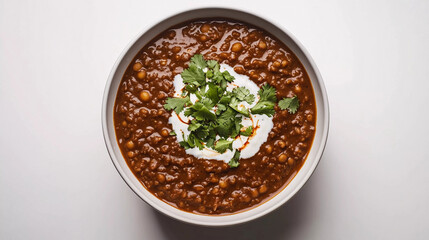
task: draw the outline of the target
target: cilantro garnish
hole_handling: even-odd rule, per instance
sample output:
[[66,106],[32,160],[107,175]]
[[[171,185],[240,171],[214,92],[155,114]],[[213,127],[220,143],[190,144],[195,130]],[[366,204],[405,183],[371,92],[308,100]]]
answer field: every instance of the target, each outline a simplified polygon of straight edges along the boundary
[[233,168],[238,167],[240,163],[239,162],[240,155],[240,151],[237,150],[234,154],[233,158],[228,162],[230,163],[228,163],[231,168]]
[[260,96],[260,101],[269,101],[273,102],[277,101],[276,93],[276,89],[268,84],[266,84],[261,87],[263,88],[259,90],[258,93]]
[[[255,95],[251,94],[248,88],[242,86],[234,88],[232,91],[227,90],[228,84],[236,79],[227,71],[221,72],[219,62],[212,60],[205,60],[201,54],[196,54],[191,59],[188,68],[184,70],[181,74],[185,87],[181,94],[181,97],[172,98],[168,98],[164,106],[165,110],[173,110],[178,114],[182,113],[191,120],[188,127],[189,136],[182,135],[184,140],[178,143],[186,149],[193,148],[198,148],[201,150],[205,148],[210,148],[220,153],[224,153],[228,150],[233,151],[234,155],[228,164],[232,168],[239,166],[240,151],[233,148],[233,142],[235,137],[239,135],[246,136],[251,136],[254,130],[253,126],[249,126],[242,131],[243,127],[242,122],[243,117],[251,117],[250,113],[255,114],[263,114],[270,116],[275,114],[274,107],[277,101],[276,92],[275,88],[267,84],[263,86],[258,92],[259,100],[250,110],[245,103],[252,105],[255,101]],[[296,113],[299,104],[298,99],[296,97],[283,99],[279,103],[280,109],[288,109],[290,113]],[[193,103],[189,100],[192,93],[198,99]],[[177,135],[173,130],[169,135]]]
[[193,131],[195,131],[201,127],[202,127],[202,123],[201,123],[198,121],[194,119],[195,120],[192,120],[188,127],[188,130],[192,132]]
[[246,136],[250,136],[253,132],[253,128],[254,127],[250,126],[249,127],[245,129],[246,130],[240,132],[240,135]]
[[228,149],[233,150],[232,147],[232,145],[233,141],[230,141],[222,139],[220,140],[218,140],[215,145],[214,149],[219,152],[222,153],[223,153]]
[[205,84],[206,79],[205,74],[201,68],[197,68],[195,65],[191,65],[189,68],[184,70],[181,74],[184,83],[192,84],[190,85],[198,87]]
[[267,84],[266,84],[258,91],[258,96],[259,94],[260,98],[257,104],[252,108],[251,109],[251,113],[254,114],[264,114],[268,116],[273,116],[275,112],[274,108],[276,100],[277,102],[276,92],[275,88]]
[[222,71],[222,74],[225,80],[229,81],[227,82],[231,82],[236,79],[232,76],[230,74],[228,71],[224,71],[223,73]]
[[234,135],[233,133],[235,129],[236,121],[240,121],[238,124],[242,123],[241,122],[241,118],[234,117],[238,114],[231,108],[229,107],[228,106],[227,110],[222,113],[217,119],[216,126],[215,124],[215,129],[218,135],[222,137],[227,138]]
[[208,60],[207,63],[208,68],[217,70],[218,72],[220,67],[218,62],[214,60]]
[[239,100],[237,98],[233,97],[231,100],[231,103],[230,101],[229,106],[239,113],[240,113],[245,116],[247,117],[251,117],[250,116],[249,110],[243,107],[239,107],[238,104],[239,104]]
[[211,82],[209,83],[208,84],[208,89],[206,93],[205,94],[206,97],[211,100],[213,104],[217,104],[219,102],[220,98],[223,93],[223,91],[220,87],[215,84]]
[[[212,105],[211,100],[206,98],[202,101],[197,102],[185,110],[185,116],[191,116],[198,120],[198,121],[211,120],[216,120],[216,117],[214,113],[210,112],[210,110],[213,106]],[[208,100],[204,102],[207,104],[203,103],[204,100]]]
[[294,97],[288,98],[284,98],[278,102],[278,106],[279,106],[281,110],[283,110],[287,109],[289,113],[294,114],[295,114],[297,110],[299,107],[299,100],[295,95]]
[[235,94],[236,98],[242,101],[246,101],[248,104],[252,104],[254,102],[255,98],[256,97],[252,94],[250,94],[250,92],[247,88],[243,87],[236,87],[238,88],[234,88],[232,92]]
[[191,59],[190,67],[194,65],[198,68],[201,69],[205,69],[203,68],[207,67],[207,63],[204,58],[201,54],[195,54]]
[[168,98],[164,107],[167,110],[173,110],[178,114],[183,110],[186,104],[191,104],[189,96],[184,97],[186,98]]

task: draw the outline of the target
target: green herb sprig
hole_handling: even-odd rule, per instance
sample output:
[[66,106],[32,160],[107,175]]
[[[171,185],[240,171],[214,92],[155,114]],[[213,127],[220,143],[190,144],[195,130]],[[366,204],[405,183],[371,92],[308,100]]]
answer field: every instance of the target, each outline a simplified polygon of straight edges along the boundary
[[[250,109],[238,106],[240,102],[246,102],[253,105],[255,98],[246,87],[239,87],[235,88],[231,91],[227,91],[228,82],[232,82],[236,79],[227,71],[221,72],[219,63],[214,60],[205,60],[201,54],[196,54],[191,59],[189,66],[181,74],[185,87],[181,97],[168,98],[164,106],[165,110],[173,110],[178,114],[183,111],[185,116],[190,117],[191,120],[187,130],[191,132],[186,138],[183,134],[183,140],[179,144],[186,149],[197,147],[201,150],[206,147],[214,150],[220,153],[224,153],[228,149],[232,151],[234,150],[232,146],[233,139],[239,135],[246,136],[251,136],[254,130],[252,126],[242,130],[243,126],[241,123],[243,117],[250,117],[250,113],[255,114],[263,114],[270,116],[275,114],[274,107],[277,101],[276,92],[275,88],[267,84],[258,91],[259,99],[255,106]],[[279,102],[279,108],[288,108],[290,113],[295,113],[297,108],[296,100],[290,100],[284,99]],[[230,168],[239,167],[240,151],[236,149],[233,157],[229,162]],[[199,100],[193,104],[190,100],[190,94],[195,94]]]
[[282,111],[287,109],[290,114],[295,114],[297,111],[299,107],[299,100],[296,95],[295,97],[287,98],[283,98],[283,99],[279,101],[278,105]]

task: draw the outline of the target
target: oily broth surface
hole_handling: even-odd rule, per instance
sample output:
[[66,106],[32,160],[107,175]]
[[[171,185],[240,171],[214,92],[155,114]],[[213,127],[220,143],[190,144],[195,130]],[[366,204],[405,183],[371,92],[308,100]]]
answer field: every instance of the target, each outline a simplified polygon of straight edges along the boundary
[[[136,176],[149,191],[162,200],[184,211],[206,214],[221,214],[232,213],[255,206],[272,196],[293,178],[304,162],[310,149],[314,137],[316,120],[316,107],[313,90],[310,80],[300,61],[286,46],[262,30],[243,23],[230,20],[211,19],[188,22],[172,27],[155,38],[141,50],[130,64],[122,79],[116,98],[114,113],[114,123],[118,143],[128,165]],[[237,73],[246,75],[260,87],[267,83],[276,88],[278,99],[296,96],[300,99],[300,106],[296,114],[292,114],[277,108],[273,119],[274,125],[267,140],[256,155],[247,159],[240,159],[240,167],[231,169],[226,163],[215,160],[198,159],[185,153],[184,149],[176,142],[176,137],[168,135],[173,127],[167,122],[171,114],[162,107],[166,99],[174,94],[173,80],[174,76],[181,73],[187,66],[191,57],[196,53],[203,54],[206,59],[213,59],[233,67]]]

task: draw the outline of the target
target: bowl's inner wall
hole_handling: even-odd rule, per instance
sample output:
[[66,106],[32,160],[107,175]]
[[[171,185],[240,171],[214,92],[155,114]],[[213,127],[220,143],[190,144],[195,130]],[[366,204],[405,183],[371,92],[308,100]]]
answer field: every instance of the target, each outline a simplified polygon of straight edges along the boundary
[[[111,73],[110,78],[110,87],[106,88],[104,107],[104,131],[107,146],[112,159],[118,171],[135,193],[148,203],[160,211],[168,215],[177,219],[197,224],[210,225],[227,225],[250,220],[267,213],[281,205],[294,195],[306,181],[315,169],[323,151],[327,135],[327,101],[325,98],[324,88],[321,84],[322,80],[314,64],[311,63],[309,57],[301,48],[296,41],[283,31],[269,22],[256,16],[235,10],[216,8],[207,8],[188,11],[171,17],[153,26],[143,34],[123,52]],[[133,174],[124,160],[116,140],[113,119],[113,110],[117,91],[123,75],[128,65],[139,51],[150,41],[160,33],[176,24],[198,18],[215,18],[213,17],[235,19],[238,21],[245,22],[267,31],[285,44],[299,58],[306,70],[311,80],[315,94],[317,113],[316,131],[312,147],[306,160],[301,169],[292,181],[281,192],[265,203],[247,211],[231,215],[219,216],[198,215],[179,210],[163,202],[147,191],[139,181]]]

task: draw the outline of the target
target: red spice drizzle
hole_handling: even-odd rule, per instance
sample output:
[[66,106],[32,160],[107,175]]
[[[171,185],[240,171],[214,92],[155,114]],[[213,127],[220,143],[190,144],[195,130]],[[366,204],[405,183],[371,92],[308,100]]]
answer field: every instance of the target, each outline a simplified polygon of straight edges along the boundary
[[[251,138],[253,138],[256,133],[256,130],[260,127],[258,123],[259,123],[259,120],[258,120],[255,127],[253,129],[252,134],[248,137],[246,141],[243,145],[243,146],[238,149],[240,151],[242,151],[245,147],[246,149],[247,145],[251,142],[249,142]],[[252,123],[252,127],[254,125],[253,122],[253,118],[251,118]]]
[[182,119],[179,114],[176,113],[176,115],[181,122],[185,124],[189,124],[188,125],[190,124],[189,118],[187,122]]

